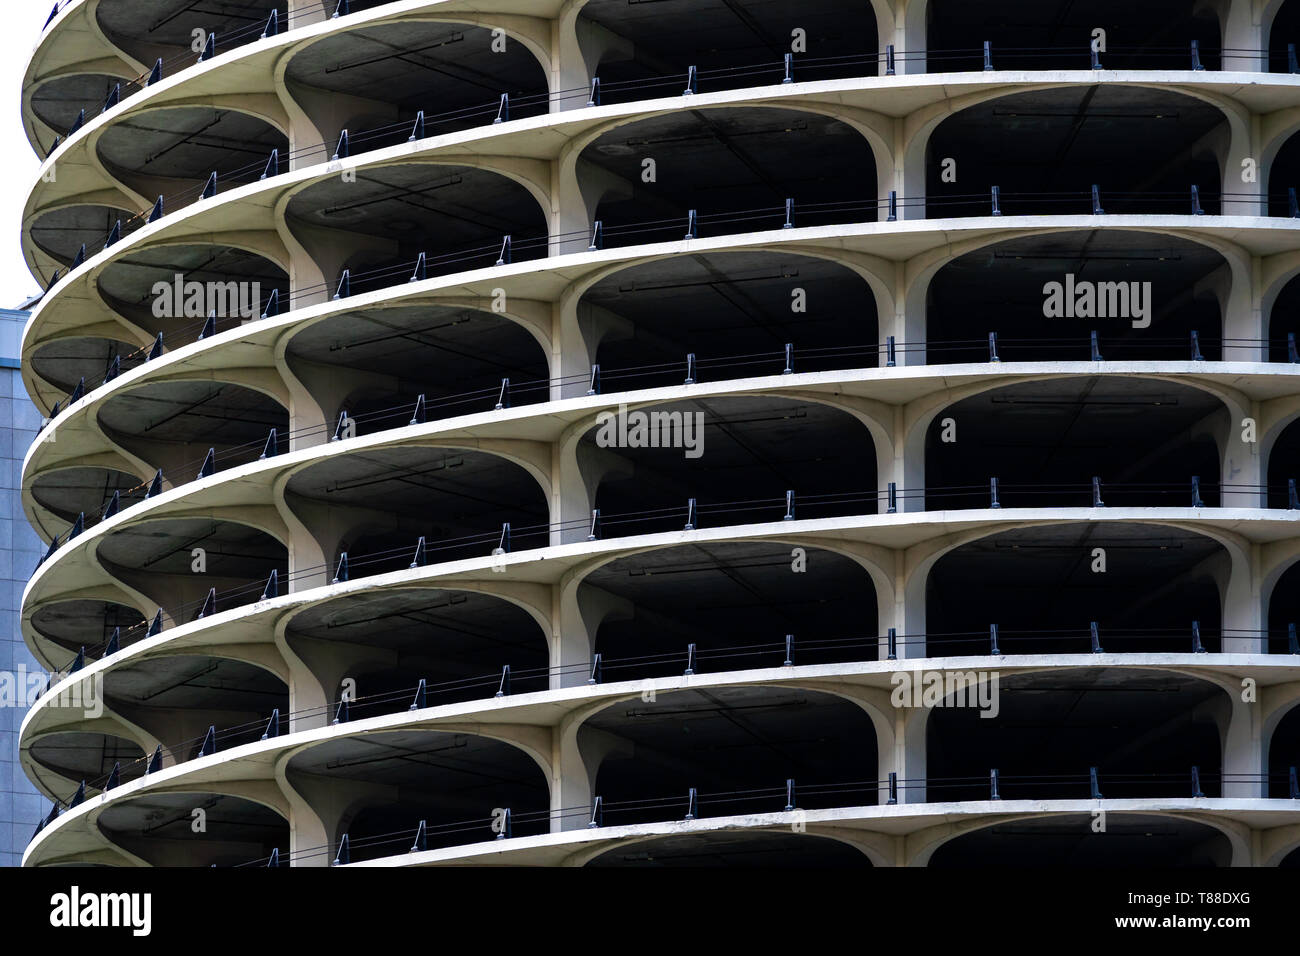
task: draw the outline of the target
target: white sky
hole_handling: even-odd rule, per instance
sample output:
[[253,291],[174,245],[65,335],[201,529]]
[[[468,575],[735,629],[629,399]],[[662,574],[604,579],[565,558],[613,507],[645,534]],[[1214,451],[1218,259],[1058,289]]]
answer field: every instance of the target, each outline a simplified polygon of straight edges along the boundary
[[53,6],[53,0],[8,0],[4,5],[4,26],[0,33],[0,101],[4,106],[0,121],[0,237],[0,307],[12,308],[40,290],[40,285],[28,270],[20,250],[21,218],[26,199],[36,178],[40,162],[24,135],[21,118],[21,88],[28,60],[41,35],[41,29]]

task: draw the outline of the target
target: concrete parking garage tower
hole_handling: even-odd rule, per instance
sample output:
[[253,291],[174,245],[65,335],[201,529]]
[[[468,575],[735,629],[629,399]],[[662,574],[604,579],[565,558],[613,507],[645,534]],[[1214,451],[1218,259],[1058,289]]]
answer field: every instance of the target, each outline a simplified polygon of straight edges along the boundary
[[22,767],[47,800],[24,865],[974,866],[982,863],[1272,867],[1300,863],[1300,500],[1300,204],[1300,0],[1043,0],[391,0],[189,3],[173,0],[61,0],[33,51],[22,90],[25,133],[44,164],[25,205],[22,251],[47,291],[24,330],[22,378],[48,420],[22,464],[22,506],[48,548],[22,594],[23,636],[51,678],[20,729]]

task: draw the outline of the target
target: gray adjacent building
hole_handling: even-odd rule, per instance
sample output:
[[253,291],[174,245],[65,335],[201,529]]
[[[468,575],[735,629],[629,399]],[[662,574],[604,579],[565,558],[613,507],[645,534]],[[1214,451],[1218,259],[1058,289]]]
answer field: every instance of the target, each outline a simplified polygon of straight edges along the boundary
[[24,310],[0,310],[0,457],[3,461],[3,506],[0,510],[0,669],[10,675],[17,694],[0,697],[0,866],[17,866],[39,816],[48,808],[22,770],[18,760],[18,733],[26,708],[24,677],[40,669],[23,642],[19,626],[21,595],[27,576],[39,557],[40,542],[23,515],[20,493],[22,460],[40,425],[41,417],[20,383],[19,358],[22,331],[29,314]]

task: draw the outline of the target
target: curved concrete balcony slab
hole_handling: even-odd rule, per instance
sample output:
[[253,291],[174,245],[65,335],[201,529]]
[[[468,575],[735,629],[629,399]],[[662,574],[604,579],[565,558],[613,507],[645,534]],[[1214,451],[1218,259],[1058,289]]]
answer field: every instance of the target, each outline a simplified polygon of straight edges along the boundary
[[[95,851],[109,857],[119,850],[96,824],[107,808],[146,794],[177,793],[225,794],[260,801],[288,819],[296,795],[285,779],[285,766],[294,757],[336,740],[415,728],[488,737],[524,751],[546,771],[552,771],[551,739],[560,727],[570,729],[612,702],[642,698],[643,682],[586,686],[431,708],[295,732],[166,767],[86,800],[47,824],[26,851],[24,866],[47,865]],[[975,801],[952,803],[903,802],[897,805],[804,811],[797,817],[784,812],[593,830],[583,827],[510,841],[496,840],[376,861],[371,865],[419,865],[449,862],[507,862],[498,855],[519,848],[518,864],[561,865],[578,849],[594,850],[583,862],[614,844],[694,827],[787,827],[795,820],[830,822],[849,817],[882,834],[904,835],[956,819],[971,823],[930,833],[947,837],[1009,818],[1066,813],[1166,812],[1186,815],[1234,829],[1234,839],[1244,838],[1233,865],[1273,865],[1300,842],[1300,805],[1287,799],[1202,797],[1181,799]],[[897,671],[897,661],[851,667],[773,668],[740,675],[699,675],[655,681],[655,691],[755,683],[824,690],[888,712],[889,675]],[[1262,830],[1270,847],[1265,859],[1252,858],[1248,831]],[[923,839],[915,857],[899,865],[923,865],[939,841]],[[1052,669],[1057,661],[1044,659],[1025,664],[1026,671]],[[987,664],[986,658],[947,660],[945,667]],[[1223,682],[1227,676],[1192,667],[1203,678]],[[1270,670],[1278,682],[1291,678],[1290,667]],[[1165,664],[1145,663],[1144,668],[1185,670],[1171,662]],[[1250,658],[1242,658],[1228,667],[1250,669]]]

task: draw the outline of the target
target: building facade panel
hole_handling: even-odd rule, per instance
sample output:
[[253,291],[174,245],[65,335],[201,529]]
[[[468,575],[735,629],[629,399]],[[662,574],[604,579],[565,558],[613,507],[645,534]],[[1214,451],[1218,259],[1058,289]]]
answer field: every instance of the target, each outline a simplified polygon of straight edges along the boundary
[[22,250],[46,291],[14,343],[15,383],[0,391],[4,493],[41,535],[0,526],[0,564],[32,663],[61,673],[19,724],[12,772],[35,781],[37,827],[22,862],[152,865],[972,866],[984,862],[1187,866],[1293,865],[1300,794],[1300,569],[1300,200],[1300,2],[1017,4],[1000,0],[575,2],[287,2],[256,23],[182,3],[71,2],[48,23],[24,82],[24,127],[44,165],[28,199]]

